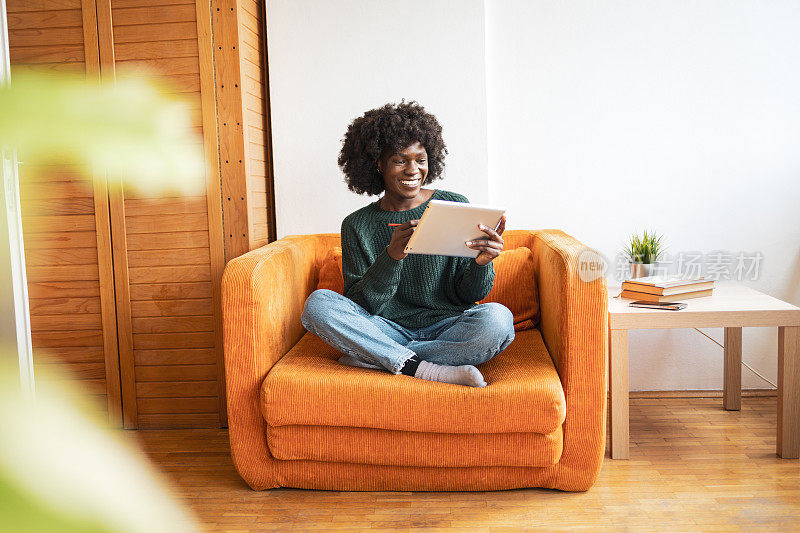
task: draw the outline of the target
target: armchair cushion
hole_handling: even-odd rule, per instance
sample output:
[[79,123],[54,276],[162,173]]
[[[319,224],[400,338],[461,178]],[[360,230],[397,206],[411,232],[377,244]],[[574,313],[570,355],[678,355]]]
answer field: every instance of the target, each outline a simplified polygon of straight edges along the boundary
[[390,465],[402,467],[475,467],[498,466],[543,467],[556,464],[561,457],[563,446],[563,434],[561,426],[548,435],[536,433],[431,433],[351,427],[295,425],[277,427],[267,426],[266,435],[270,452],[277,460],[294,460],[376,465]]
[[343,290],[342,250],[340,246],[335,246],[329,250],[320,268],[319,275],[319,282],[316,289],[327,289],[342,294]]
[[493,288],[486,297],[478,303],[498,302],[504,305],[512,311],[515,331],[521,331],[534,328],[539,318],[539,306],[537,286],[535,275],[535,263],[531,250],[525,246],[501,251],[500,256],[494,259],[495,277]]
[[423,380],[400,374],[396,375],[378,370],[341,365],[337,360],[340,354],[313,334],[307,334],[277,362],[266,377],[261,388],[261,411],[268,425],[274,427],[295,425],[370,428],[416,432],[447,433],[501,433],[510,432],[551,434],[561,426],[566,416],[566,405],[561,382],[539,331],[534,329],[518,333],[514,342],[503,352],[479,367],[488,383],[487,387],[475,388]]

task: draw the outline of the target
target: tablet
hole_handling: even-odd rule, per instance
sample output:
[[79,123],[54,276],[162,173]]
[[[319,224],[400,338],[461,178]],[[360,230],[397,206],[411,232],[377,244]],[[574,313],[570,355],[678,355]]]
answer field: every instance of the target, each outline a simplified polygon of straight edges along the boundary
[[467,257],[476,257],[481,252],[466,246],[465,241],[489,237],[477,227],[481,224],[496,229],[506,209],[502,208],[458,202],[439,200],[431,200],[428,205],[404,250],[408,254],[422,254]]

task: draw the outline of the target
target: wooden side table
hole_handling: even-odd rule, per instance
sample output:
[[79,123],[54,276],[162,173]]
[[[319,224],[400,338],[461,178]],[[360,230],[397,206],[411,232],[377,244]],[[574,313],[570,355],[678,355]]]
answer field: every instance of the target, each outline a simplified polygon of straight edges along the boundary
[[742,327],[778,327],[777,455],[783,458],[798,458],[800,454],[800,308],[744,286],[719,283],[711,297],[685,300],[689,307],[678,311],[632,308],[627,305],[633,300],[614,298],[620,291],[619,287],[609,287],[608,311],[609,315],[609,423],[611,427],[611,458],[616,459],[629,459],[629,420],[628,329],[643,329],[724,327],[724,378],[723,405],[726,410],[739,410],[741,406],[741,381]]

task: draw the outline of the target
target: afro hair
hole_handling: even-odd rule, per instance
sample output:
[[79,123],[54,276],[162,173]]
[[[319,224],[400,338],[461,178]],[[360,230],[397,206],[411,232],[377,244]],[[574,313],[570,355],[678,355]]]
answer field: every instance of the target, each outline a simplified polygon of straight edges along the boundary
[[441,177],[447,152],[442,136],[442,128],[435,116],[425,111],[424,107],[413,101],[407,103],[403,100],[400,104],[387,104],[379,108],[369,110],[350,124],[344,137],[338,163],[345,176],[345,181],[349,189],[359,194],[376,195],[384,191],[384,180],[377,168],[376,161],[384,155],[399,152],[417,142],[426,148],[428,159],[428,173],[424,184],[428,184]]

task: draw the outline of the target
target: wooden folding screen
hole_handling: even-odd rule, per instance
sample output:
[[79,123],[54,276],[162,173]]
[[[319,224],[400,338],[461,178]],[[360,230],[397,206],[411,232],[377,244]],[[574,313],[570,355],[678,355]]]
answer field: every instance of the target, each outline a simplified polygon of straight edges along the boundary
[[[120,176],[85,176],[54,169],[27,183],[22,195],[23,206],[43,207],[36,220],[23,220],[28,257],[34,346],[50,348],[51,356],[35,355],[35,363],[56,360],[68,363],[78,378],[92,385],[97,394],[106,396],[110,419],[127,427],[214,427],[226,424],[219,287],[224,261],[274,239],[274,210],[270,208],[267,111],[262,6],[254,2],[185,0],[8,0],[12,61],[24,68],[81,68],[94,78],[112,82],[119,69],[140,66],[156,73],[194,108],[193,125],[205,149],[209,166],[205,194],[194,197],[152,197],[118,185]],[[240,154],[233,165],[232,150]],[[229,190],[242,191],[232,198]]]

